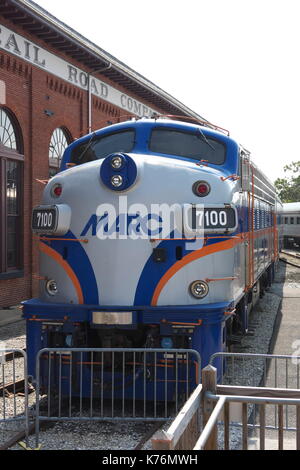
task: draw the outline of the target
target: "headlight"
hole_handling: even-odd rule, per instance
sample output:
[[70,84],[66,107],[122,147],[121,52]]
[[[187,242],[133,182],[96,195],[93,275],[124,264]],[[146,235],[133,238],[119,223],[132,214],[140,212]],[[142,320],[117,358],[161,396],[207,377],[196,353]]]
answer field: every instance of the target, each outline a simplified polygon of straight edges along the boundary
[[123,177],[120,175],[113,175],[111,179],[111,183],[114,187],[118,188],[118,187],[122,186],[123,182]]
[[58,292],[57,284],[55,280],[48,280],[46,284],[46,290],[48,294],[53,296],[57,294]]
[[120,169],[123,165],[123,160],[120,156],[116,156],[111,159],[111,164],[112,168],[116,170]]
[[193,282],[192,282],[189,287],[189,290],[193,297],[198,298],[196,299],[201,299],[205,297],[208,294],[209,290],[207,283],[203,281],[198,280]]
[[125,154],[118,152],[120,153],[114,153],[107,156],[102,163],[100,169],[100,181],[107,187],[111,190],[116,191],[125,191],[135,184],[137,177],[138,172],[136,163],[129,155]]

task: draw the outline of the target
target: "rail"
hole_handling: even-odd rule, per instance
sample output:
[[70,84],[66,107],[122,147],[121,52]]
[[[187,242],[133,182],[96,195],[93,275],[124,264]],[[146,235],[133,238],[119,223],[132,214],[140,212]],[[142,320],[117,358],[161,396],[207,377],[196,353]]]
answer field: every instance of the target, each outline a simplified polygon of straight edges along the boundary
[[[27,372],[27,356],[25,351],[21,349],[8,349],[4,348],[0,350],[0,428],[1,442],[0,449],[6,448],[6,442],[11,441],[13,436],[17,433],[28,442],[29,428],[29,406],[28,402],[29,382]],[[20,432],[20,426],[23,422],[23,430]]]
[[[254,353],[235,353],[219,352],[212,355],[209,362],[210,365],[215,365],[215,360],[223,360],[223,368],[226,373],[226,381],[232,385],[236,384],[248,386],[271,386],[277,388],[300,388],[300,356],[295,355],[281,355]],[[263,373],[261,375],[256,372],[259,370]]]
[[[152,438],[152,448],[158,450],[209,450],[241,448],[242,450],[257,449],[263,450],[267,448],[283,450],[286,445],[288,449],[293,448],[300,450],[300,389],[273,388],[267,387],[248,387],[217,384],[217,370],[209,364],[202,372],[202,385],[198,387],[178,415],[174,422],[166,432],[159,432]],[[285,434],[284,417],[284,410],[291,407],[296,408],[295,417],[296,425],[293,433]],[[276,407],[278,422],[277,428],[270,430],[266,424],[266,418],[269,412],[267,406]],[[190,433],[190,428],[192,417],[201,415],[202,424],[197,428],[198,436],[195,440],[195,428]],[[259,413],[254,426],[249,425],[249,420],[253,413],[253,407],[259,407]]]
[[197,440],[200,429],[200,403],[202,391],[202,385],[199,384],[181,410],[167,431],[160,431],[156,433],[152,439],[152,448],[156,450],[183,450],[187,448],[191,448]]
[[[235,384],[245,373],[236,377],[234,372],[230,384],[217,384],[217,369],[210,364],[202,370],[202,383],[200,377],[201,366],[199,354],[195,350],[133,349],[102,349],[55,348],[39,350],[36,367],[36,410],[35,417],[37,447],[41,421],[79,420],[152,421],[158,423],[173,420],[167,430],[157,432],[152,439],[152,447],[156,450],[207,450],[236,448],[233,437],[241,449],[252,449],[259,446],[261,450],[275,446],[280,450],[292,447],[300,451],[300,413],[299,356],[219,353],[213,356],[211,362],[220,356],[225,360],[233,359],[235,364],[234,371],[242,366],[250,370],[248,361],[260,360],[266,369],[260,386]],[[19,430],[20,419],[24,421],[24,432],[27,441],[29,430],[29,419],[27,361],[26,351],[0,349],[0,409],[0,427],[9,422],[15,422]],[[278,376],[280,361],[284,361],[280,370],[286,374],[282,387]],[[21,395],[17,387],[18,381],[23,381],[24,390]],[[268,424],[269,418],[275,419],[275,427]],[[191,384],[191,379],[196,383],[194,390]],[[288,419],[292,420],[292,425],[287,426]]]
[[[242,431],[241,436],[242,450],[249,450],[249,444],[248,405],[259,405],[259,416],[257,427],[259,430],[259,438],[253,438],[250,444],[250,448],[256,448],[258,445],[260,450],[265,450],[266,444],[271,442],[274,448],[274,433],[267,435],[266,418],[266,405],[275,405],[277,409],[279,425],[277,431],[277,446],[278,450],[284,450],[284,405],[287,407],[292,406],[296,406],[296,418],[297,426],[294,435],[288,439],[289,444],[300,451],[300,390],[267,388],[259,387],[244,387],[216,386],[216,393],[206,392],[204,401],[215,402],[216,404],[199,439],[195,445],[194,450],[215,450],[221,447],[225,450],[230,450],[230,416],[231,414],[230,405],[241,403],[240,416],[238,419],[242,421]],[[222,417],[223,429],[223,446],[218,437],[218,419],[222,413]]]
[[[265,387],[280,389],[300,389],[300,357],[296,355],[280,355],[244,353],[224,353],[215,353],[210,360],[210,365],[215,365],[216,360],[221,361],[226,372],[224,384],[247,386],[248,387],[254,386]],[[266,418],[266,429],[277,430],[279,425],[279,419],[278,410],[269,406]],[[284,431],[296,431],[297,427],[294,413],[292,409],[286,405],[285,407],[284,426]],[[247,426],[257,428],[257,417],[258,407],[253,405],[251,411],[251,418]]]
[[[36,364],[36,443],[38,447],[40,421],[137,421],[164,422],[177,415],[182,404],[186,402],[200,380],[201,368],[200,357],[197,351],[189,349],[157,349],[147,348],[143,349],[135,348],[130,349],[111,348],[45,348],[38,352]],[[40,407],[39,396],[48,395],[44,408]]]

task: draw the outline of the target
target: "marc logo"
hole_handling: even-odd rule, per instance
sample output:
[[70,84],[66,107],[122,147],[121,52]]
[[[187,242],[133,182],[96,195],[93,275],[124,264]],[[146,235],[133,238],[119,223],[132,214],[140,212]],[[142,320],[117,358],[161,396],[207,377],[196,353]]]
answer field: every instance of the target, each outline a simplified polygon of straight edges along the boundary
[[[127,204],[127,196],[120,196],[117,207],[108,203],[99,205],[95,213],[90,216],[83,229],[80,235],[82,237],[89,235],[96,236],[101,240],[108,239],[149,239],[153,240],[182,239],[189,241],[199,240],[203,243],[204,222],[203,211],[203,204],[196,205],[186,204],[181,205],[179,204],[168,205],[167,203],[146,205],[141,203]],[[195,249],[194,243],[191,249]]]

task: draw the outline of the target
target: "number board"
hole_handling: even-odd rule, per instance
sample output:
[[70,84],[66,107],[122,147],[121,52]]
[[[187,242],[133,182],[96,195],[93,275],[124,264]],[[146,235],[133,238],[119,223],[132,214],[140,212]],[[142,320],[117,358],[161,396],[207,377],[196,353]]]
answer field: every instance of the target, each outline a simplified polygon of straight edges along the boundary
[[225,230],[230,229],[234,229],[236,225],[236,216],[234,208],[204,208],[204,211],[198,211],[196,207],[192,207],[192,228],[195,230],[201,227],[208,230],[211,229],[223,229]]
[[46,208],[38,207],[33,209],[32,218],[32,230],[36,232],[44,232],[46,233],[55,231],[57,226],[57,212],[56,208]]

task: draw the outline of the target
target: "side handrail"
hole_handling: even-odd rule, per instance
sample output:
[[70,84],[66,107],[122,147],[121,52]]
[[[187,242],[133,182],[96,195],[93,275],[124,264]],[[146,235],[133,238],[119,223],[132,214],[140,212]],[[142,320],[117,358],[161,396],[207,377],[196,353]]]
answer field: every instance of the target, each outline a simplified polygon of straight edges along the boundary
[[[172,450],[177,449],[179,441],[183,438],[185,433],[190,433],[189,426],[194,418],[198,418],[197,414],[199,410],[202,394],[202,386],[200,383],[196,388],[175,419],[167,431],[159,431],[153,436],[152,440],[152,449],[159,450]],[[193,436],[188,438],[193,440]]]
[[204,450],[208,440],[217,423],[220,413],[222,412],[227,399],[227,397],[225,396],[220,396],[214,409],[199,438],[193,450]]

